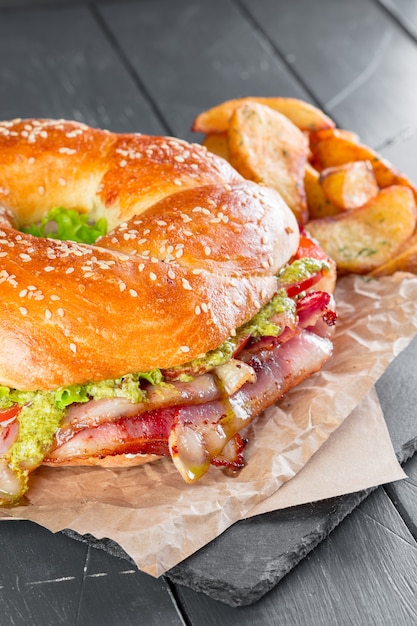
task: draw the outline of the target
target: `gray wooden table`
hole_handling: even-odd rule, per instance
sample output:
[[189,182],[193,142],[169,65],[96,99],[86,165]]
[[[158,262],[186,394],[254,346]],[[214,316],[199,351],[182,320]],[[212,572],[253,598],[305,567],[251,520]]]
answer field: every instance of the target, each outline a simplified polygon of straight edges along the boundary
[[[246,95],[298,96],[322,107],[339,125],[353,130],[417,181],[417,1],[411,0],[169,0],[108,1],[0,0],[0,118],[25,117],[64,117],[115,130],[174,135],[199,142],[189,129],[196,113],[228,98]],[[395,361],[378,384],[378,392],[397,455],[410,478],[375,490],[301,507],[239,523],[216,541],[158,580],[138,571],[115,545],[59,533],[55,535],[27,521],[7,521],[0,524],[0,625],[87,625],[91,624],[226,625],[405,625],[417,624],[417,455],[416,382],[417,345],[416,341]],[[252,565],[247,575],[239,570],[243,550]],[[293,537],[299,537],[297,552],[289,558]],[[283,579],[278,566],[285,561]]]

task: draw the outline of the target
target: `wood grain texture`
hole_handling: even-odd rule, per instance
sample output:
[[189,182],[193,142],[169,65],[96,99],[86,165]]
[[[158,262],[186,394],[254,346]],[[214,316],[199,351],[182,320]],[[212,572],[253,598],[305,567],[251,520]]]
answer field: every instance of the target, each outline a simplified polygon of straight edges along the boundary
[[413,0],[378,0],[379,2],[416,40],[417,38],[417,3]]
[[139,3],[102,4],[98,8],[109,29],[118,42],[140,79],[147,87],[173,132],[180,137],[197,141],[200,137],[190,131],[193,119],[200,111],[229,98],[247,95],[281,95],[310,99],[307,93],[292,75],[282,60],[276,55],[267,42],[259,33],[254,31],[247,19],[231,0],[178,0],[171,2],[160,0],[144,0]]
[[415,44],[399,25],[390,18],[384,9],[371,0],[351,0],[347,2],[328,0],[313,3],[308,0],[296,0],[289,5],[282,0],[258,0],[255,4],[247,0],[242,0],[247,9],[269,38],[293,66],[297,74],[310,88],[329,115],[334,117],[338,125],[358,132],[364,142],[377,148],[388,139],[392,139],[407,129],[416,128],[417,91],[415,87],[417,78],[417,49]]
[[398,510],[414,538],[417,540],[417,455],[414,455],[404,466],[404,470],[409,478],[396,482],[386,486],[386,490],[392,501]]
[[185,622],[177,609],[169,588],[162,578],[158,580],[141,572],[127,561],[119,558],[111,557],[103,551],[89,547],[86,562],[86,569],[83,581],[82,595],[80,599],[78,618],[80,625],[98,624],[102,626],[112,626],[119,624],[135,626],[140,623],[149,626],[160,626],[165,623],[174,626],[185,626]]
[[48,626],[76,624],[78,605],[82,587],[83,569],[88,547],[83,544],[77,544],[62,536],[56,541],[50,532],[30,522],[19,522],[15,524],[3,520],[0,524],[0,546],[2,566],[0,576],[0,623],[7,625],[25,626],[29,624],[36,626]]
[[16,117],[46,117],[75,119],[92,125],[117,131],[144,131],[161,135],[166,130],[107,39],[88,7],[81,6],[43,7],[31,10],[6,11],[0,16],[0,82],[2,87],[0,102],[0,119],[10,119]]
[[417,160],[415,156],[417,153],[417,130],[401,134],[393,141],[388,143],[382,147],[380,151],[383,156],[393,163],[396,167],[402,171],[413,181],[417,181]]
[[164,624],[179,626],[184,624],[173,600],[169,587],[163,579],[157,580],[140,571],[127,560],[113,556],[106,552],[91,547],[85,543],[75,541],[61,533],[55,534],[31,522],[0,521],[0,532],[1,569],[0,576],[0,624],[7,626],[63,626],[99,624],[103,626],[112,626],[118,623],[128,626],[137,626],[139,615],[142,623],[150,626]]
[[184,588],[179,588],[179,596],[192,623],[202,626],[208,626],[215,623],[219,626],[234,624],[241,626],[288,624],[300,626],[328,626],[332,624],[339,626],[398,625],[405,626],[415,624],[417,619],[417,545],[384,491],[380,488],[363,503],[322,543],[311,553],[260,602],[248,607],[232,608]]

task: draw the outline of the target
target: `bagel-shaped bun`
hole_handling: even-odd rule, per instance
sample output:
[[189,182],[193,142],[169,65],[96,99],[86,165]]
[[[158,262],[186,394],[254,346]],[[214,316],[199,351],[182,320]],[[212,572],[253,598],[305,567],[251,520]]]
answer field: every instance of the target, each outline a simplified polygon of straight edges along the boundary
[[[0,204],[3,208],[0,219],[0,384],[23,390],[54,389],[66,385],[116,378],[128,373],[177,366],[218,347],[234,329],[252,317],[275,293],[277,272],[297,250],[299,233],[294,216],[277,192],[243,179],[226,161],[207,152],[206,148],[174,138],[115,133],[94,129],[75,122],[31,119],[0,123]],[[19,226],[38,221],[52,208],[59,206],[88,213],[94,221],[105,216],[111,231],[92,245],[35,237],[18,231]]]

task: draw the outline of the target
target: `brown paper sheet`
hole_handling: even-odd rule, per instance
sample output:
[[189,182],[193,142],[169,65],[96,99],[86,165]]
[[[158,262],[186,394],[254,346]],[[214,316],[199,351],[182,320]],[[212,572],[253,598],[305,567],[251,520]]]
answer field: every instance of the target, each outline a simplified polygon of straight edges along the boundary
[[[320,372],[289,393],[281,403],[266,412],[248,428],[247,465],[234,480],[213,468],[198,484],[186,486],[168,459],[141,467],[118,470],[94,468],[40,468],[33,477],[28,505],[3,510],[3,518],[30,519],[54,531],[69,527],[81,534],[89,533],[98,538],[108,537],[119,543],[144,571],[157,577],[203,546],[271,496],[300,470],[362,401],[393,358],[411,341],[417,330],[417,277],[397,273],[394,277],[370,281],[357,276],[346,277],[339,281],[336,292],[339,316],[333,357]],[[363,477],[369,470],[356,448],[346,460],[344,484],[329,480],[324,498],[355,491],[359,488],[350,469],[360,464]],[[398,466],[394,466],[372,478],[376,484],[398,479]],[[371,427],[375,440],[388,438],[384,422],[377,419]],[[316,475],[305,482],[304,502],[315,496],[311,484],[317,481]],[[328,468],[337,462],[337,453],[329,446]],[[281,498],[280,506],[290,506],[286,500]],[[305,469],[308,478],[310,463]]]
[[253,516],[276,510],[326,499],[331,492],[332,497],[345,495],[348,480],[351,493],[405,478],[406,475],[397,461],[376,392],[374,387],[352,412],[292,480],[288,481],[270,497],[258,504],[248,513],[247,517]]

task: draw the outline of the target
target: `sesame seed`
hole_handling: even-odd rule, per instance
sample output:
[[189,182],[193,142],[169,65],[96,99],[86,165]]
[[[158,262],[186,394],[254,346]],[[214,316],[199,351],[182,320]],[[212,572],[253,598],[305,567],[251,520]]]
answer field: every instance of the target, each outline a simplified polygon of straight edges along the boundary
[[28,291],[27,289],[23,289],[23,290],[19,292],[19,296],[20,298],[24,298],[27,295]]
[[173,280],[174,280],[176,276],[174,271],[171,268],[168,272],[168,277],[172,279]]
[[32,259],[29,254],[24,253],[19,254],[19,256],[22,260],[22,261],[27,262],[31,261]]
[[35,161],[35,159],[32,155],[32,157],[29,157],[28,162],[28,164],[32,165]]
[[133,290],[135,289],[130,289],[129,292],[130,296],[133,297],[137,297],[138,295],[137,291]]
[[64,317],[65,311],[64,313],[64,309],[60,307],[61,308],[58,308],[57,312],[60,317]]
[[182,346],[181,345],[180,350],[183,352],[188,352],[190,351],[190,347],[188,346],[184,346],[186,345]]
[[145,267],[146,266],[142,263],[140,264],[139,264],[138,268],[141,273]]
[[45,187],[43,186],[39,186],[38,188],[38,192],[40,195],[44,195],[45,193]]
[[58,181],[60,185],[64,187],[67,183],[66,179],[65,179],[61,177],[57,179],[59,180]]
[[46,309],[45,312],[45,316],[47,319],[51,319],[52,318],[52,314],[50,310],[48,309]]
[[207,257],[208,256],[211,254],[211,248],[208,246],[207,245],[204,249],[204,251]]
[[70,345],[69,346],[71,351],[75,354],[77,351],[77,347],[75,343],[70,343]]
[[184,289],[188,290],[192,290],[192,288],[188,280],[184,278],[182,280],[182,285]]
[[121,292],[125,291],[126,287],[126,284],[123,282],[122,281],[119,285],[119,288]]
[[236,335],[237,334],[235,329],[232,329],[231,334],[230,332],[231,337],[235,337]]
[[52,294],[50,297],[51,300],[55,301],[59,301],[60,299],[60,297],[58,295]]
[[76,153],[76,150],[68,148],[69,147],[62,147],[58,149],[58,151],[61,155],[62,154],[72,155]]
[[55,268],[52,266],[46,266],[45,268],[44,266],[44,271],[48,273],[52,271],[54,271]]
[[206,313],[208,312],[208,306],[207,304],[203,302],[201,305],[202,310]]
[[19,310],[22,315],[26,316],[28,314],[28,310],[24,307],[19,307]]
[[198,315],[202,314],[201,313],[201,309],[199,305],[198,304],[195,308],[195,313]]
[[155,273],[151,272],[150,273],[149,275],[151,280],[154,281],[158,278],[157,277]]
[[68,267],[70,268],[67,268],[65,272],[66,274],[70,274],[74,272],[75,271],[73,267]]
[[8,255],[7,251],[3,252],[0,252],[0,258],[6,257]]

